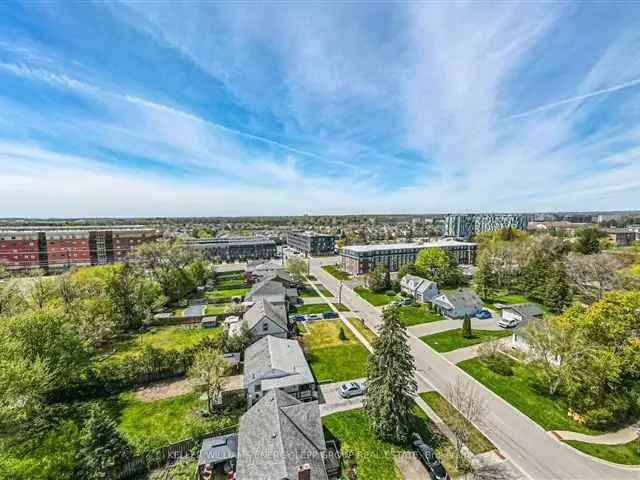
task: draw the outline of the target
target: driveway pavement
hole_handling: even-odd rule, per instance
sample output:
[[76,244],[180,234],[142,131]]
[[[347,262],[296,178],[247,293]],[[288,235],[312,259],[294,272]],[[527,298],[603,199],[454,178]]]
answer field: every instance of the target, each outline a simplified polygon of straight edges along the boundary
[[[346,381],[342,382],[338,382],[319,385],[319,403],[321,416],[329,415],[333,413],[355,409],[363,407],[362,396],[345,399],[338,394],[338,388],[342,383],[346,383]],[[353,379],[359,381],[365,381],[364,377],[359,379]]]
[[[409,343],[412,350],[418,371],[417,375],[422,377],[442,394],[446,394],[447,386],[459,379],[475,385],[479,396],[485,404],[488,414],[479,428],[511,461],[528,478],[539,480],[562,480],[566,479],[585,480],[640,480],[640,470],[636,468],[627,468],[613,465],[585,455],[563,443],[559,442],[537,424],[464,372],[443,356],[436,352],[410,333]],[[350,289],[344,287],[342,302],[363,318],[369,326],[377,327],[381,317],[380,311],[370,305]],[[333,277],[322,270],[317,263],[311,262],[312,273],[330,289],[337,287],[338,281]]]
[[[420,324],[408,327],[408,331],[418,337],[432,334],[454,329],[458,329],[462,328],[462,320],[449,319],[448,319]],[[502,330],[502,328],[496,325],[496,320],[492,318],[483,320],[472,318],[471,321],[472,329],[487,330]]]

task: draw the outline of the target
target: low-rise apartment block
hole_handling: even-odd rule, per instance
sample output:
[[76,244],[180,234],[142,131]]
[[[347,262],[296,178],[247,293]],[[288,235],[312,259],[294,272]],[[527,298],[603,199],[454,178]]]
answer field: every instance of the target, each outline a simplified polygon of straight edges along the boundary
[[333,255],[335,252],[335,248],[336,236],[321,234],[309,231],[303,232],[289,232],[287,238],[287,245],[307,255],[316,256],[322,256]]
[[277,254],[276,242],[272,239],[264,237],[218,237],[220,238],[202,239],[191,239],[187,241],[187,244],[198,250],[202,251],[209,259],[219,259],[226,262],[230,262],[252,260],[276,258]]
[[396,271],[404,265],[415,262],[418,252],[424,249],[433,248],[441,248],[449,252],[460,265],[474,264],[477,247],[476,243],[451,240],[441,240],[427,243],[414,243],[346,246],[342,248],[340,253],[342,268],[353,275],[360,275],[370,272],[378,265],[382,264],[391,272]]
[[638,237],[638,235],[634,230],[630,229],[624,229],[620,228],[618,229],[608,229],[604,231],[610,241],[616,246],[627,246],[631,245],[635,242]]

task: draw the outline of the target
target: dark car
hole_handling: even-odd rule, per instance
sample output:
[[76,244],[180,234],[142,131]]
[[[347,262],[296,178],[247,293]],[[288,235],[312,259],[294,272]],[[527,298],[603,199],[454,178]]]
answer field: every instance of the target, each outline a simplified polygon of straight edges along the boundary
[[485,309],[478,311],[475,316],[476,318],[481,319],[487,319],[492,317],[491,312]]
[[338,313],[334,312],[324,312],[323,314],[323,318],[326,319],[328,319],[339,318],[339,317]]
[[305,317],[304,315],[292,314],[294,315],[289,315],[289,321],[305,321]]
[[418,433],[414,433],[413,436],[414,440],[412,444],[420,459],[428,470],[432,478],[436,480],[449,480],[450,478],[442,465],[435,455],[433,449],[424,442]]

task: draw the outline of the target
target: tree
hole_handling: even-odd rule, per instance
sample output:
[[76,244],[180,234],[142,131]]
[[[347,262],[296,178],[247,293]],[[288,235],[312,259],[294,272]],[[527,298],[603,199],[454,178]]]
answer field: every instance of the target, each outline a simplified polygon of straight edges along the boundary
[[474,275],[474,281],[478,292],[483,299],[491,299],[497,292],[497,275],[493,264],[492,253],[489,249],[483,249],[478,256],[477,265],[477,269]]
[[375,292],[381,292],[387,290],[388,287],[386,283],[388,269],[382,264],[378,264],[373,270],[367,274],[366,282],[369,289]]
[[10,280],[0,283],[0,315],[12,315],[17,313],[25,307],[25,304],[22,293],[16,282],[12,280]]
[[604,233],[598,228],[589,227],[578,230],[576,234],[577,239],[575,243],[575,251],[587,255],[595,254],[601,251],[600,239],[604,237]]
[[56,281],[50,278],[44,277],[39,277],[34,281],[29,290],[28,297],[28,302],[32,309],[42,309],[51,301],[59,295],[59,292],[57,288]]
[[218,349],[206,345],[202,350],[198,351],[190,368],[188,374],[191,381],[197,385],[204,385],[206,390],[208,402],[208,407],[209,413],[214,413],[216,402],[220,400],[222,393],[225,381],[224,375],[227,363]]
[[308,273],[308,266],[306,261],[302,258],[298,256],[291,256],[286,260],[285,269],[292,277],[295,281],[301,284],[305,281],[305,277]]
[[241,303],[230,303],[230,304],[226,306],[224,310],[225,314],[234,315],[238,316],[241,315],[246,311],[246,306]]
[[469,423],[476,425],[480,424],[483,420],[486,414],[486,406],[475,384],[468,380],[464,380],[459,376],[455,383],[449,384],[446,395],[451,404],[446,405],[446,409],[451,409],[447,423],[454,435],[455,441],[456,462],[459,469],[464,470],[468,468],[468,461],[463,452],[463,447],[469,444],[470,437],[473,431],[473,427],[470,427]]
[[402,280],[403,277],[410,274],[411,275],[419,275],[418,269],[414,263],[408,263],[410,264],[406,264],[399,268],[398,272],[396,277],[398,281]]
[[590,303],[600,300],[606,291],[612,290],[616,284],[619,271],[626,265],[623,257],[610,253],[599,253],[590,255],[571,255],[567,258],[566,265],[568,276],[572,285],[580,294],[584,301]]
[[372,429],[380,439],[399,442],[406,440],[411,431],[411,413],[414,404],[413,397],[416,393],[417,385],[414,377],[415,367],[408,342],[408,337],[405,329],[400,322],[398,306],[392,306],[384,309],[382,326],[380,330],[380,335],[374,345],[374,351],[368,360],[368,371],[367,390],[365,396],[365,404]]
[[546,289],[544,299],[544,303],[553,313],[561,313],[566,307],[570,305],[572,297],[572,292],[568,282],[568,277],[564,265],[560,262],[556,262],[550,270],[545,286]]
[[465,314],[464,316],[462,328],[462,333],[463,337],[467,339],[472,338],[473,335],[472,330],[471,323],[471,319],[469,315]]
[[344,341],[348,339],[347,338],[346,335],[342,326],[340,326],[339,332],[338,336],[340,340]]
[[77,468],[74,477],[80,479],[96,480],[109,478],[114,468],[130,459],[131,455],[131,448],[127,441],[117,429],[114,421],[100,404],[95,403],[91,407],[88,418],[84,425],[79,446]]
[[448,253],[443,248],[429,248],[418,251],[415,264],[418,270],[427,278],[436,282],[436,283],[444,277],[449,270],[451,261]]

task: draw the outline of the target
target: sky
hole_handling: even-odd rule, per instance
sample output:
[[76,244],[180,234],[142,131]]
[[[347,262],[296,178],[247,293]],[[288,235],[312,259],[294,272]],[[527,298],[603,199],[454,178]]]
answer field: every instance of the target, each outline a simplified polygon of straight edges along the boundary
[[491,2],[324,3],[102,2],[24,2],[0,1],[0,217],[92,217],[179,216],[571,211],[640,209],[640,19],[640,5],[629,2]]

